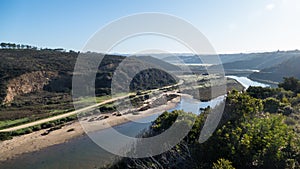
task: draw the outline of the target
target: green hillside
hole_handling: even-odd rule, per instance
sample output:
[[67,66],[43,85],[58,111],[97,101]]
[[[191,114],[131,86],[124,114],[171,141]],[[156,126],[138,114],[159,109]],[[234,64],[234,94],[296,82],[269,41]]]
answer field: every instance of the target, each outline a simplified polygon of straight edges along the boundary
[[[4,45],[0,51],[0,101],[2,104],[0,107],[0,120],[11,120],[29,117],[35,119],[49,116],[69,111],[73,109],[72,98],[71,94],[72,88],[72,80],[75,63],[79,53],[72,51],[66,51],[62,49],[40,49],[25,45],[13,45]],[[120,63],[126,59],[126,65],[127,72],[121,72],[124,78],[117,84],[121,87],[126,84],[130,86],[130,90],[133,91],[156,88],[170,85],[176,83],[176,79],[165,71],[164,67],[172,69],[177,69],[177,67],[168,63],[149,57],[145,60],[132,57],[128,57],[116,55],[106,55],[95,53],[80,53],[87,58],[94,56],[99,57],[104,57],[96,73],[95,90],[96,96],[105,96],[111,94],[111,82],[115,71],[118,67]],[[151,69],[140,72],[137,65],[148,65]],[[129,74],[133,72],[138,74],[131,79]],[[84,69],[79,72],[83,75],[86,73]],[[85,67],[90,63],[88,58]],[[141,78],[140,74],[149,78]],[[88,84],[88,82],[83,82],[82,85]]]

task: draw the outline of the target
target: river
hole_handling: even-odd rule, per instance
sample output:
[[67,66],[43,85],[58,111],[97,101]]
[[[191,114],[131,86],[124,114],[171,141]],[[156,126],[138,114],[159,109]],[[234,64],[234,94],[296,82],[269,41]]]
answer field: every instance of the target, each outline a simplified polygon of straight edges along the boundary
[[225,76],[233,79],[234,79],[240,83],[246,88],[248,88],[250,86],[257,86],[266,87],[270,87],[270,85],[268,84],[266,84],[258,82],[252,80],[247,77],[239,76]]
[[[10,160],[4,163],[0,164],[0,168],[11,169],[69,169],[81,169],[83,168],[88,169],[92,169],[102,167],[113,162],[116,156],[108,152],[101,148],[92,141],[89,137],[85,135],[74,139],[69,141],[69,142],[52,146],[49,147],[36,152],[24,154],[12,160]],[[140,133],[151,125],[151,121],[155,120],[158,116],[157,114],[138,120],[135,122],[130,122],[116,126],[114,128],[125,135],[133,137]],[[220,96],[207,102],[200,102],[196,100],[182,97],[180,103],[174,108],[168,111],[177,110],[182,110],[199,114],[199,109],[204,108],[208,106],[213,107],[224,100],[224,96]],[[259,83],[251,80],[245,77],[229,76],[229,77],[237,80],[247,88],[251,85],[260,86],[266,86],[266,84]],[[104,130],[99,131],[92,133],[100,137],[102,132],[106,132],[105,128]]]

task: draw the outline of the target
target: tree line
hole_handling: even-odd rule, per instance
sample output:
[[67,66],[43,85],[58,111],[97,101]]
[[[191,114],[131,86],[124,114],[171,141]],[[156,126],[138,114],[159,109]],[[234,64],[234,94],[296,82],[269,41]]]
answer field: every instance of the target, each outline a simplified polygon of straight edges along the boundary
[[38,48],[33,46],[20,44],[10,43],[6,43],[2,42],[1,44],[0,42],[0,47],[3,49],[32,49],[37,50]]
[[[66,52],[66,50],[62,48],[57,48],[53,49],[49,48],[39,48],[35,46],[21,44],[11,43],[7,43],[3,42],[1,43],[0,44],[0,49],[14,49],[31,50],[42,50],[51,51],[62,52]],[[76,51],[70,50],[68,51],[71,53],[77,53]]]

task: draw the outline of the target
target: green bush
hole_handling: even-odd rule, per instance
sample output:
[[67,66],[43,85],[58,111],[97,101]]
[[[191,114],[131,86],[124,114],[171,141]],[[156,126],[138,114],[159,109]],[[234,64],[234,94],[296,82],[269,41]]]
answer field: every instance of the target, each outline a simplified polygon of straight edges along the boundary
[[278,85],[280,87],[284,88],[285,90],[289,90],[294,92],[295,93],[299,93],[300,91],[300,81],[294,77],[285,77],[283,82]]
[[24,134],[28,134],[33,132],[34,131],[30,128],[28,128],[24,130]]
[[266,112],[273,113],[277,113],[280,107],[280,101],[274,98],[268,98],[266,99],[265,99],[263,103],[264,105],[264,111]]
[[32,129],[34,131],[38,131],[42,129],[41,125],[35,125],[37,126],[33,126]]
[[221,158],[222,159],[220,159],[215,163],[213,163],[213,165],[212,169],[236,169],[232,166],[232,162],[229,161]]
[[2,141],[12,139],[12,135],[11,132],[3,132],[1,133],[0,134],[0,141]]
[[247,93],[252,97],[261,99],[265,99],[269,97],[276,96],[274,95],[278,94],[279,90],[277,89],[269,88],[265,88],[258,86],[259,87],[255,86],[251,86],[247,89]]

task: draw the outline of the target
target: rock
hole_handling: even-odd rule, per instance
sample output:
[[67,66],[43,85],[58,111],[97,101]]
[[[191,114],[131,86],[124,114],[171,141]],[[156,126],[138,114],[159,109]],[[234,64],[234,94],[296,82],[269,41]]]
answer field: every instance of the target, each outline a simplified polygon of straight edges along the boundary
[[7,104],[14,100],[14,97],[20,95],[37,91],[42,90],[44,86],[48,84],[51,79],[52,78],[58,76],[57,73],[48,71],[34,71],[36,72],[27,73],[15,78],[10,80],[7,85],[6,95],[3,101],[3,103]]

